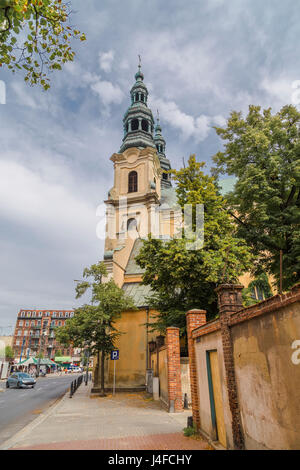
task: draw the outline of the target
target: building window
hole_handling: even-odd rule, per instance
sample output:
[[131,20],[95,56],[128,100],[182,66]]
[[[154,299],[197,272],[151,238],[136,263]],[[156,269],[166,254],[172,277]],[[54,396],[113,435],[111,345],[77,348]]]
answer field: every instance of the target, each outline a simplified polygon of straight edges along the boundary
[[168,174],[164,173],[163,174],[163,180],[168,180]]
[[138,188],[138,176],[136,171],[131,171],[128,176],[128,193],[137,192]]
[[142,122],[142,130],[148,132],[149,128],[148,122],[147,121],[143,119]]
[[137,119],[133,119],[131,122],[131,130],[134,131],[138,130],[139,126],[139,123]]

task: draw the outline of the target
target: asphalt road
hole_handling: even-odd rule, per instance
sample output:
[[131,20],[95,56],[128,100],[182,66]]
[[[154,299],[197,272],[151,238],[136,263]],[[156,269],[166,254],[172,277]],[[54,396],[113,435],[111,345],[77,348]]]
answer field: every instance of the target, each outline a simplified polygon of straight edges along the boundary
[[72,380],[78,377],[80,374],[69,374],[71,375],[58,376],[49,378],[45,377],[38,378],[35,388],[21,389],[5,389],[5,383],[2,382],[0,388],[5,390],[0,395],[0,444],[7,440],[29,423],[65,394],[70,386]]

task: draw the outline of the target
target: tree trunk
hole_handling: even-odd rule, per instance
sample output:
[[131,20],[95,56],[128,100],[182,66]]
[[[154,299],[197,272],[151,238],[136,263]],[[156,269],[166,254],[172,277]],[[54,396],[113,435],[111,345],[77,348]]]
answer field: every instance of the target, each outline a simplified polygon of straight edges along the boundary
[[105,355],[104,351],[102,351],[101,358],[101,389],[100,396],[104,397],[106,396],[105,393],[104,373],[105,361]]
[[98,387],[100,384],[100,351],[98,351],[97,354],[97,364],[94,371],[94,387]]

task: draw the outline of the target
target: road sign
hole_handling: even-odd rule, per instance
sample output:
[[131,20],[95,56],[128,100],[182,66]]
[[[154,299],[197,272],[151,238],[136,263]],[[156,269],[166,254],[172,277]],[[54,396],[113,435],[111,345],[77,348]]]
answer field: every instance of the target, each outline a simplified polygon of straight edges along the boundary
[[114,374],[113,389],[113,395],[115,395],[116,383],[116,362],[114,361],[118,360],[119,358],[119,350],[113,350],[115,351],[111,351],[111,360],[113,360],[114,362]]
[[111,360],[119,360],[119,350],[113,350],[115,351],[111,351]]

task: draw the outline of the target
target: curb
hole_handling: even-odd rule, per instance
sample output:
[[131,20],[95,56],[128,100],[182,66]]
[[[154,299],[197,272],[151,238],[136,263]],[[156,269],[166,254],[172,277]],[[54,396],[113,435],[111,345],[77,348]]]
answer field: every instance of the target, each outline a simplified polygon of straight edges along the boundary
[[57,399],[47,410],[35,419],[28,424],[14,435],[14,436],[10,438],[2,444],[0,446],[0,450],[8,450],[15,446],[22,437],[24,437],[36,427],[50,416],[51,416],[56,409],[69,395],[70,391],[68,390],[62,397]]

